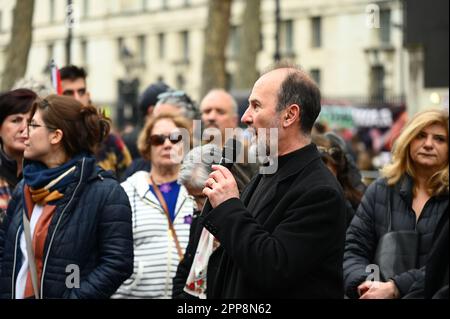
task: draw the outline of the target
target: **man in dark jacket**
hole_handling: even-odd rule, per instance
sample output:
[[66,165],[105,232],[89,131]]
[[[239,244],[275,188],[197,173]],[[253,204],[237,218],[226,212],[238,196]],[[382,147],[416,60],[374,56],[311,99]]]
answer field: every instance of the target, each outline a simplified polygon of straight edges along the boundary
[[213,166],[214,171],[206,183],[204,194],[208,196],[213,209],[201,217],[203,225],[219,240],[220,246],[210,257],[207,274],[207,298],[343,298],[342,260],[344,247],[346,206],[342,191],[337,181],[323,163],[315,146],[311,144],[310,135],[313,124],[320,112],[320,91],[308,75],[294,67],[289,66],[277,68],[265,74],[255,83],[249,101],[249,105],[241,121],[257,131],[257,136],[261,136],[263,129],[278,129],[277,154],[271,158],[278,162],[278,170],[272,174],[259,174],[252,179],[240,198],[235,180],[229,170],[221,166]]

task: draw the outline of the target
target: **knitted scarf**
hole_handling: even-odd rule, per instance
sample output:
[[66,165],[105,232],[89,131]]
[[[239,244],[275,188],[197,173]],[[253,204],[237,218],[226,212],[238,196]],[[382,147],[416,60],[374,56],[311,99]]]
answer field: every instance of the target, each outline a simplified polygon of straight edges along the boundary
[[[33,235],[31,233],[32,241],[32,246],[34,253],[39,283],[42,274],[44,254],[44,247],[48,232],[48,229],[57,206],[51,204],[63,197],[66,187],[76,179],[74,172],[77,170],[77,164],[84,155],[80,154],[59,167],[49,169],[41,163],[37,162],[31,162],[24,167],[24,178],[23,199],[26,216],[30,219],[36,204],[44,206],[42,214],[36,224]],[[24,297],[31,299],[34,295],[30,272],[28,271]]]

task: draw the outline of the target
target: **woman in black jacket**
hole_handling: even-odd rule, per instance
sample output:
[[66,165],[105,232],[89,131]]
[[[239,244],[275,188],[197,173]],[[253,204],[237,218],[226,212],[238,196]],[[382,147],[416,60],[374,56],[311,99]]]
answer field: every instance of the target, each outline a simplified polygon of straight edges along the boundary
[[26,89],[16,89],[0,95],[0,225],[3,219],[14,189],[18,182],[22,177],[22,170],[23,154],[25,147],[23,134],[26,130],[30,115],[31,106],[37,96],[33,91]]
[[[433,234],[439,221],[448,209],[448,193],[449,189],[448,178],[448,113],[442,110],[428,110],[415,115],[410,122],[404,129],[394,145],[392,163],[386,166],[382,171],[383,178],[379,179],[370,186],[365,194],[354,218],[347,232],[344,259],[344,276],[346,293],[349,297],[366,299],[381,298],[398,298],[404,296],[416,280],[420,279],[420,268],[424,266],[431,247]],[[388,230],[388,203],[390,203],[392,230],[416,230],[419,240],[417,269],[412,269],[395,275],[384,282],[367,280],[377,274],[371,274],[372,267],[366,267],[374,263],[375,253],[380,239]]]
[[126,194],[111,174],[103,171],[96,166],[93,154],[97,146],[108,133],[111,124],[92,106],[83,107],[78,101],[68,97],[50,95],[44,100],[35,102],[32,107],[31,120],[25,133],[25,148],[24,181],[19,184],[7,211],[7,215],[0,231],[0,298],[108,298],[133,271],[133,244],[130,206]]

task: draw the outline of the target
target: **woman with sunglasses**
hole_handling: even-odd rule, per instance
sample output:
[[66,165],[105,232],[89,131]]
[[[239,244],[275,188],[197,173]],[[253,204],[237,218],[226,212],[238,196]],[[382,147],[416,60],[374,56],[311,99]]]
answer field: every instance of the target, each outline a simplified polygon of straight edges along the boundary
[[14,189],[18,182],[22,177],[22,171],[23,153],[25,148],[23,132],[26,131],[26,126],[30,116],[31,105],[37,96],[33,91],[26,89],[16,89],[0,95],[0,189],[0,224],[1,224],[6,212],[7,207]]
[[184,118],[166,114],[161,114],[147,122],[138,139],[138,147],[144,159],[152,162],[150,171],[138,171],[126,180],[122,185],[130,200],[133,216],[134,254],[134,273],[118,290],[112,298],[170,298],[172,291],[172,281],[177,269],[179,262],[182,258],[189,239],[189,231],[194,209],[194,201],[188,194],[186,188],[177,182],[180,168],[180,162],[190,146],[190,134],[189,125]]
[[0,230],[0,298],[16,299],[31,298],[109,298],[132,272],[133,263],[131,211],[127,196],[113,176],[99,168],[93,155],[96,147],[109,132],[110,124],[94,107],[83,107],[81,103],[69,97],[50,95],[45,99],[34,103],[31,112],[31,119],[22,135],[25,139],[23,182],[18,185],[8,208],[4,223]]
[[339,145],[333,145],[327,135],[312,135],[312,141],[316,144],[321,156],[321,158],[324,163],[338,180],[344,192],[344,195],[346,199],[347,209],[346,224],[349,225],[354,215],[354,214],[360,203],[363,193],[360,191],[352,184],[350,174],[350,164],[347,159],[343,150]]

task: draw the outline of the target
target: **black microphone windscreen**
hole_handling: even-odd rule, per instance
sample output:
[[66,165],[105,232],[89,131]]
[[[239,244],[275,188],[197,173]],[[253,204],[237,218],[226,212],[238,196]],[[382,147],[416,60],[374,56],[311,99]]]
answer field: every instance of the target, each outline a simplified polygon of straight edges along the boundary
[[233,138],[231,138],[226,142],[222,152],[222,158],[220,164],[230,169],[232,165],[236,162],[242,148],[242,143],[240,143],[237,139]]

